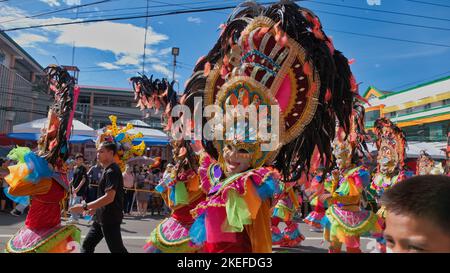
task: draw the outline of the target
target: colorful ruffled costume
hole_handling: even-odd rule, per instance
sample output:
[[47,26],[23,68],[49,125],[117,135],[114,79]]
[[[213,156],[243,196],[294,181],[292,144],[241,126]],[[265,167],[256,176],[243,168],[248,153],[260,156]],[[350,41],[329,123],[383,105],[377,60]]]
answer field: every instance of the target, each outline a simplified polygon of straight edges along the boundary
[[[391,177],[389,175],[380,173],[376,173],[373,178],[370,187],[369,191],[373,197],[374,195],[378,200],[382,196],[385,191],[389,189],[396,184],[408,178],[409,176],[407,172],[403,170],[396,174]],[[385,218],[385,212],[384,208],[380,208],[377,213],[380,217]]]
[[[300,197],[296,195],[292,185],[288,186],[288,182],[280,184],[282,193],[275,195],[275,200],[278,200],[273,210],[272,219],[271,218],[272,226],[272,241],[273,245],[279,245],[283,247],[294,247],[299,245],[305,238],[301,233],[299,229],[299,224],[293,220],[293,216],[300,206]],[[278,228],[279,222],[284,222],[286,225],[283,231]]]
[[322,177],[320,176],[315,176],[308,190],[308,191],[313,193],[312,194],[310,203],[315,209],[305,217],[303,221],[310,226],[317,229],[321,229],[322,227],[321,223],[322,219],[325,215],[325,212],[328,207],[327,202],[319,202],[319,195],[323,194],[326,192],[331,192],[331,187],[332,187],[330,179],[324,179],[325,181],[321,183]]
[[362,206],[364,196],[363,192],[370,184],[370,174],[363,166],[359,166],[361,159],[367,151],[367,146],[365,142],[364,120],[365,110],[357,97],[352,104],[353,109],[351,118],[349,131],[345,132],[341,123],[336,123],[336,129],[337,133],[332,143],[334,159],[338,169],[332,171],[329,177],[332,185],[326,200],[329,206],[321,223],[324,229],[324,239],[330,243],[329,250],[330,253],[340,252],[343,244],[345,244],[347,252],[351,253],[355,253],[361,252],[360,245],[360,236],[381,231],[381,224],[376,214],[372,211],[363,209]]
[[269,168],[262,167],[257,169],[251,169],[245,172],[236,174],[224,179],[222,177],[223,172],[219,164],[206,153],[202,153],[200,160],[199,174],[201,179],[200,185],[204,191],[209,193],[207,199],[201,202],[191,212],[196,220],[191,228],[190,234],[194,242],[198,244],[205,244],[205,251],[213,253],[222,252],[271,252],[272,248],[270,227],[266,223],[270,222],[270,200],[278,186],[275,172]]
[[[199,134],[204,151],[201,156],[199,173],[201,186],[207,194],[207,198],[191,211],[195,220],[190,232],[193,242],[205,245],[205,252],[272,252],[272,240],[270,223],[272,203],[279,183],[288,183],[296,180],[309,171],[311,159],[315,153],[322,159],[331,157],[330,144],[335,128],[328,123],[336,118],[344,124],[349,124],[353,97],[357,94],[357,86],[349,68],[348,60],[338,51],[334,49],[332,42],[323,32],[319,19],[310,11],[290,1],[283,1],[266,7],[253,2],[245,2],[238,6],[222,27],[222,33],[214,46],[207,55],[199,59],[188,82],[182,99],[191,111],[215,109],[214,114],[199,120],[187,120],[182,126],[187,129],[192,125],[211,128]],[[238,119],[238,129],[234,128],[235,119]],[[331,162],[326,162],[326,168],[330,167]]]
[[[333,182],[332,197],[328,202],[332,205],[327,209],[325,217],[322,220],[322,225],[324,228],[324,239],[331,243],[338,245],[345,244],[347,248],[356,249],[360,249],[360,236],[381,230],[381,226],[375,213],[360,208],[360,200],[362,191],[365,185],[370,184],[370,176],[368,172],[361,167],[356,167],[345,172],[339,180]],[[331,252],[340,250],[330,248]]]
[[[80,231],[75,225],[70,225],[62,226],[60,221],[61,215],[61,210],[60,203],[63,199],[68,188],[68,182],[65,174],[58,173],[54,173],[48,169],[47,162],[29,150],[29,151],[18,159],[19,164],[10,167],[10,175],[5,178],[9,185],[8,192],[14,201],[16,196],[30,196],[30,208],[24,225],[8,242],[6,248],[6,252],[16,253],[37,252],[35,253],[64,252],[70,252],[75,250],[76,244],[80,242]],[[16,151],[13,150],[9,155],[14,155]]]
[[61,225],[61,202],[67,193],[69,186],[64,164],[69,154],[68,144],[71,128],[71,124],[79,90],[75,88],[73,78],[61,67],[51,66],[45,69],[49,77],[50,89],[55,92],[56,103],[49,109],[49,122],[38,143],[38,150],[36,154],[28,148],[16,148],[9,153],[8,158],[17,161],[17,165],[9,167],[10,173],[5,179],[9,186],[6,193],[14,200],[26,198],[30,200],[30,209],[26,218],[25,225],[7,242],[6,251],[12,253],[50,253],[77,252],[80,240],[80,231],[75,225]]
[[200,188],[199,177],[192,169],[181,173],[176,177],[175,170],[165,173],[161,181],[156,188],[156,189],[162,196],[166,204],[172,211],[171,215],[160,223],[151,233],[150,238],[144,248],[147,253],[184,253],[197,252],[203,247],[193,244],[189,235],[189,231],[194,221],[190,213],[191,209],[195,208],[198,203],[205,199],[205,195]]
[[[375,132],[377,136],[377,140],[376,143],[378,151],[378,164],[377,171],[374,175],[368,191],[369,195],[369,200],[378,209],[377,214],[382,222],[383,231],[385,227],[384,221],[386,212],[384,207],[377,203],[380,199],[384,192],[394,185],[408,178],[408,177],[412,175],[404,170],[404,162],[406,155],[406,138],[402,130],[393,123],[388,118],[380,118],[375,121]],[[378,233],[371,234],[376,238],[380,252],[386,252],[386,243],[382,231]]]

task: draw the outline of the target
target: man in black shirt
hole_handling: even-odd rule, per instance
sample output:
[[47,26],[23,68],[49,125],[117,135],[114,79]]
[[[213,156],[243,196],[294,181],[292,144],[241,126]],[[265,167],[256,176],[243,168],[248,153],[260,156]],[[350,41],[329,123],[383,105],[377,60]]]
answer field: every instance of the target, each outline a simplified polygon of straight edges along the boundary
[[114,156],[117,152],[117,148],[115,144],[110,142],[102,142],[97,151],[97,159],[104,168],[104,171],[99,183],[98,192],[99,198],[92,202],[75,205],[69,209],[72,212],[79,213],[83,212],[87,214],[94,215],[94,221],[82,245],[81,253],[93,253],[97,245],[104,237],[111,253],[128,253],[123,244],[120,228],[123,217],[123,202],[124,196],[123,183],[123,179],[121,171],[119,167],[114,161]]
[[[76,204],[80,204],[86,195],[88,183],[87,170],[84,165],[84,156],[80,153],[75,156],[75,163],[76,165],[71,183],[71,190],[70,207]],[[80,215],[77,213],[71,213],[70,219],[68,223],[72,224],[77,223]]]

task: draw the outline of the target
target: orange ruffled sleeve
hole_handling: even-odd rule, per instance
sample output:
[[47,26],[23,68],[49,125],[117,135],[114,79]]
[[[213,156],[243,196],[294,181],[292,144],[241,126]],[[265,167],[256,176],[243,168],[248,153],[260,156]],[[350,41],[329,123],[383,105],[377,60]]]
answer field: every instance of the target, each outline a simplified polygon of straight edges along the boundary
[[10,187],[8,193],[14,196],[42,195],[48,193],[52,185],[52,180],[51,178],[47,178],[40,181],[36,184],[35,184],[28,182],[19,181],[14,187]]
[[250,239],[253,253],[272,253],[272,237],[270,221],[271,217],[270,208],[270,200],[266,200],[262,202],[259,210],[255,220],[253,220],[251,225],[246,225],[245,228]]

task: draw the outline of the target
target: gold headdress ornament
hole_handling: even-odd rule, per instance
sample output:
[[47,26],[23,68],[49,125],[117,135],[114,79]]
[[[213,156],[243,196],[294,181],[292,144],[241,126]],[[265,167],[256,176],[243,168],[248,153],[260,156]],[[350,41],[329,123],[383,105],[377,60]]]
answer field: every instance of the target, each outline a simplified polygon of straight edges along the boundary
[[[204,96],[204,106],[217,105],[223,109],[228,105],[240,105],[245,108],[251,105],[267,105],[269,114],[273,106],[280,107],[278,140],[280,144],[275,151],[262,152],[259,146],[265,141],[260,138],[254,141],[235,141],[234,145],[255,149],[252,162],[254,167],[271,164],[281,171],[285,180],[296,180],[301,176],[301,172],[309,168],[310,160],[316,147],[321,155],[325,154],[327,158],[331,157],[331,141],[334,137],[334,119],[338,119],[348,133],[353,98],[357,93],[357,86],[349,68],[348,61],[339,51],[335,50],[331,40],[323,32],[319,19],[310,11],[297,5],[291,1],[283,1],[265,8],[253,2],[246,2],[239,6],[223,26],[221,37],[206,57],[200,59],[191,78],[187,83],[185,95],[188,102],[191,97]],[[203,144],[208,152],[216,158],[220,158],[221,148],[227,143],[219,140],[212,141],[204,140]],[[268,130],[270,136],[275,130]],[[273,120],[273,116],[268,117]]]
[[424,175],[431,174],[435,175],[444,174],[444,169],[442,165],[442,163],[436,163],[431,156],[425,151],[421,151],[421,152],[417,160],[416,169],[416,175]]
[[406,153],[406,138],[402,130],[398,127],[390,120],[386,118],[380,118],[375,121],[374,127],[374,131],[377,136],[376,144],[378,151],[382,153],[386,152],[387,155],[392,157],[395,162],[397,162],[400,169],[403,169]]
[[358,163],[357,161],[361,160],[365,154],[370,157],[365,139],[366,134],[365,129],[364,121],[365,117],[365,109],[359,100],[355,98],[353,106],[353,110],[351,118],[349,134],[346,134],[342,127],[336,121],[336,136],[333,141],[333,145],[334,153],[344,152],[348,152],[352,160],[352,163]]
[[120,166],[121,170],[124,171],[126,163],[130,158],[143,155],[146,147],[143,140],[139,145],[133,145],[132,141],[137,138],[142,138],[143,134],[140,132],[133,135],[128,133],[129,130],[133,129],[133,125],[129,123],[124,127],[121,128],[117,126],[117,117],[113,115],[109,116],[111,124],[106,127],[104,133],[100,134],[96,142],[97,149],[101,143],[105,141],[112,142],[117,145],[117,153],[115,159],[116,163]]

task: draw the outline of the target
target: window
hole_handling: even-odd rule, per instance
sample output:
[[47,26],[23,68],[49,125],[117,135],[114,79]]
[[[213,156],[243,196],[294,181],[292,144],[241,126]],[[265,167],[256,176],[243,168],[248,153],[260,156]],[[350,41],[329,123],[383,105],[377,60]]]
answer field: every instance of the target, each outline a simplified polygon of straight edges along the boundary
[[429,103],[425,105],[424,106],[424,110],[430,109],[431,108],[431,104]]
[[94,97],[94,105],[101,106],[109,106],[109,104],[108,97]]
[[79,103],[85,104],[89,104],[90,102],[90,96],[87,96],[81,95],[78,100]]
[[380,117],[380,111],[378,110],[374,110],[376,111],[371,111],[366,113],[366,120],[367,122],[372,121],[374,121]]
[[118,107],[131,107],[131,102],[126,100],[120,99],[110,99],[109,104],[109,106]]
[[408,108],[405,110],[406,114],[409,114],[413,112],[413,108]]
[[0,64],[4,64],[4,62],[6,58],[6,56],[4,52],[0,50]]
[[397,116],[397,112],[395,111],[394,111],[390,113],[390,117],[392,118],[395,118]]
[[442,103],[443,106],[450,105],[450,99],[445,99],[444,101],[443,99],[443,105]]

